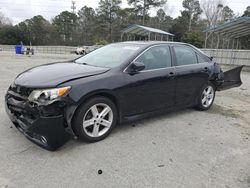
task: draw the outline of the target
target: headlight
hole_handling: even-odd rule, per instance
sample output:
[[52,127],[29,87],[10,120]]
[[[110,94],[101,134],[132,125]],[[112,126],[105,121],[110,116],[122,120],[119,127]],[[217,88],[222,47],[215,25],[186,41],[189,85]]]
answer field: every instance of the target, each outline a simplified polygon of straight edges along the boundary
[[64,87],[60,88],[49,89],[41,90],[36,90],[32,91],[28,98],[28,100],[33,102],[36,101],[44,101],[56,99],[56,98],[64,96],[68,91],[69,91],[70,87]]

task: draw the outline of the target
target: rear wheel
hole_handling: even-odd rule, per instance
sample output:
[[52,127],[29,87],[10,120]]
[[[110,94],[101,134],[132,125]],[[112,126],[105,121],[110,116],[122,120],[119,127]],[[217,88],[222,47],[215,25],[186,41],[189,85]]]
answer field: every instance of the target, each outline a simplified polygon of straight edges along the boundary
[[104,97],[95,97],[83,104],[77,112],[75,120],[73,123],[73,128],[76,134],[81,140],[89,142],[96,142],[103,139],[108,136],[110,132],[111,132],[117,121],[117,111],[116,107],[113,102],[109,99]]
[[215,95],[215,91],[214,86],[210,83],[207,84],[203,86],[199,95],[197,108],[200,110],[208,110],[212,105],[214,101]]

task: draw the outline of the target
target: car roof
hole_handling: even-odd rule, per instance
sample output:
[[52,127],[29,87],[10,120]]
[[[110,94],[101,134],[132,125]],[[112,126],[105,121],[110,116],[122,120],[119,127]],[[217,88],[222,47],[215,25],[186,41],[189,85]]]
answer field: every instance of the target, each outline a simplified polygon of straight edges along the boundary
[[188,45],[192,46],[190,44],[181,42],[164,41],[163,41],[127,41],[123,42],[119,42],[118,44],[123,44],[138,45],[149,46],[153,45],[162,44],[179,44]]
[[206,56],[206,57],[210,57],[209,56],[198,48],[188,43],[181,42],[165,41],[127,41],[123,42],[119,42],[115,44],[123,44],[136,45],[140,45],[144,47],[145,48],[147,48],[154,45],[161,44],[178,44],[185,45],[191,47],[200,53]]

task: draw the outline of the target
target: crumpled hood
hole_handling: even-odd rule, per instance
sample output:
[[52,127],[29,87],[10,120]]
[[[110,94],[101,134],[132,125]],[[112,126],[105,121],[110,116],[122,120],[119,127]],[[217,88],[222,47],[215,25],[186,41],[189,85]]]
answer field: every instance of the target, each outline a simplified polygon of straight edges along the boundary
[[109,69],[110,68],[97,67],[69,62],[63,63],[56,63],[38,66],[39,67],[32,68],[18,75],[15,81],[16,86],[17,85],[34,88],[38,88],[55,87],[60,84],[69,80],[91,76],[103,73],[108,71]]

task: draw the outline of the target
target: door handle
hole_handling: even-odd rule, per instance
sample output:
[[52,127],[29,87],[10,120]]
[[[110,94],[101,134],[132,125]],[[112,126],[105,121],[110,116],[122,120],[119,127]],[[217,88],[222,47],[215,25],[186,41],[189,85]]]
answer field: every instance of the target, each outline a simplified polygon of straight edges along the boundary
[[204,69],[204,72],[208,72],[208,68],[206,66]]
[[169,75],[172,76],[174,75],[174,72],[170,72]]

